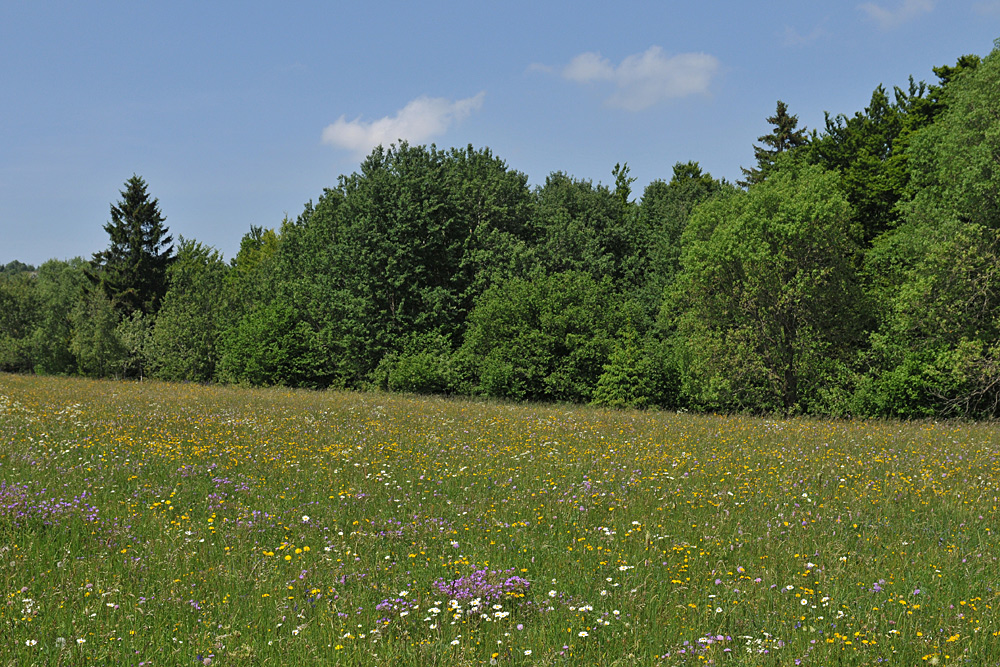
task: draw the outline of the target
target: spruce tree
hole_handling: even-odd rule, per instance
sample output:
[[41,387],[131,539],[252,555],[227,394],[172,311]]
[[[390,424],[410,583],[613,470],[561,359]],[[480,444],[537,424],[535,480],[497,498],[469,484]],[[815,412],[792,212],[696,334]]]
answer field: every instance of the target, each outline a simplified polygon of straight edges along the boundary
[[805,128],[796,130],[798,122],[797,116],[788,114],[787,104],[779,100],[777,106],[775,115],[765,120],[774,126],[772,133],[758,137],[758,141],[762,142],[764,146],[754,146],[755,157],[757,161],[757,167],[748,169],[740,167],[744,175],[744,180],[737,181],[740,186],[748,187],[764,180],[774,163],[776,156],[784,152],[790,151],[809,142]]
[[134,174],[126,183],[119,202],[111,207],[111,221],[103,226],[110,237],[110,247],[94,255],[89,274],[92,280],[99,285],[121,315],[129,316],[138,311],[146,315],[155,314],[167,288],[167,270],[174,257],[174,248],[158,204],[158,200],[149,196],[146,181]]

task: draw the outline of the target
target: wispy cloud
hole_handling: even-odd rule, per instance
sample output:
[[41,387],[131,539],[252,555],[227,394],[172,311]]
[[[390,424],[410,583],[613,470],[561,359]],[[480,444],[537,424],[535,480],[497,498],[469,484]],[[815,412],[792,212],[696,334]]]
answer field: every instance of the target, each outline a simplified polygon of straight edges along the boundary
[[364,121],[359,117],[349,122],[344,115],[322,130],[322,143],[348,150],[362,156],[378,145],[386,146],[400,140],[421,143],[443,134],[454,124],[464,119],[482,107],[485,91],[474,96],[454,101],[444,98],[433,98],[422,96],[411,101],[394,115],[371,121]]
[[807,34],[803,34],[791,26],[787,25],[784,27],[783,40],[784,46],[802,46],[814,42],[824,35],[824,29],[818,26]]
[[859,9],[865,13],[883,30],[889,30],[932,11],[936,0],[902,0],[895,9],[888,9],[878,4],[870,2],[859,5]]
[[615,90],[605,101],[611,106],[631,111],[640,111],[663,101],[707,92],[710,84],[719,67],[719,61],[713,56],[702,53],[689,53],[667,56],[659,46],[653,46],[644,52],[628,56],[617,66],[597,52],[588,52],[577,55],[565,67],[557,68],[541,65],[531,66],[536,70],[556,72],[568,80],[583,84],[600,83],[611,84]]

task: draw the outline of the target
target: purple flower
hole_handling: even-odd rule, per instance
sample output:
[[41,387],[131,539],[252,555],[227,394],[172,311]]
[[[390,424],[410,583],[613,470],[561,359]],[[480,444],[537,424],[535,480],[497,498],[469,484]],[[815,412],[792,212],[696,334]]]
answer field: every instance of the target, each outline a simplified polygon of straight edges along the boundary
[[530,582],[519,576],[513,574],[515,568],[504,571],[493,571],[484,569],[475,571],[470,574],[451,581],[440,579],[432,583],[439,593],[460,601],[478,598],[485,602],[495,602],[507,597],[523,597],[530,586]]

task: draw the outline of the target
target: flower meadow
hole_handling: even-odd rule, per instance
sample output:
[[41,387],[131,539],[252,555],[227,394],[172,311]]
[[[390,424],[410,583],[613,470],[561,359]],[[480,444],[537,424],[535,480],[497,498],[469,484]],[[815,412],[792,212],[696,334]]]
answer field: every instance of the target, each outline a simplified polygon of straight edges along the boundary
[[1000,438],[995,425],[832,421],[610,411],[566,405],[524,405],[407,396],[0,375],[0,665],[701,665],[980,665],[1000,663],[998,516]]

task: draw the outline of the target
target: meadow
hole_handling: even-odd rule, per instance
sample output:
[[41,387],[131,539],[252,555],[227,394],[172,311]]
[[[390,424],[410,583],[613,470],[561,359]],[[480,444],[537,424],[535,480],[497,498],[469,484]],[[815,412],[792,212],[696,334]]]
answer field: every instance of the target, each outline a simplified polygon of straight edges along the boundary
[[0,375],[0,666],[109,664],[120,665],[936,665],[1000,663],[998,516],[1000,435],[994,424],[829,421],[614,411],[567,405],[523,405],[408,396]]

